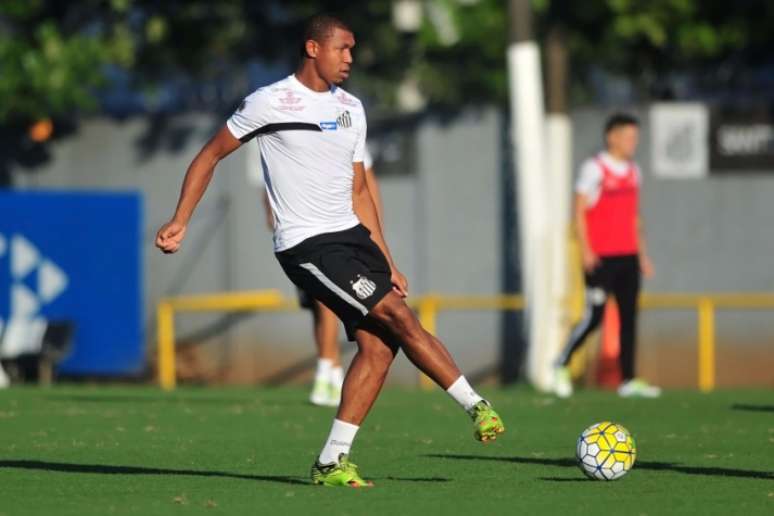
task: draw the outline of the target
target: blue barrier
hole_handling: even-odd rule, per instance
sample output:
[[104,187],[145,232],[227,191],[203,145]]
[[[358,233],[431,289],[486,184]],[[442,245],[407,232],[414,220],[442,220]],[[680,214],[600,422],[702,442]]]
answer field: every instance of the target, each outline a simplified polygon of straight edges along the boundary
[[0,191],[0,327],[12,318],[56,320],[69,320],[75,322],[75,335],[72,352],[57,368],[60,373],[76,375],[133,375],[142,371],[144,364],[141,257],[142,199],[139,193],[72,192],[68,191],[13,191]]

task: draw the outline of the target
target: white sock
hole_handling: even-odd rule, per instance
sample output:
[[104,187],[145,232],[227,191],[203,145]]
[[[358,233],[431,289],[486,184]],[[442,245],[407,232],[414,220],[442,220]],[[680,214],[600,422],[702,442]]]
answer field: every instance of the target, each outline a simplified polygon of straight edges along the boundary
[[343,368],[340,366],[334,366],[331,370],[330,379],[331,383],[340,390],[343,385],[344,376],[343,372]]
[[349,454],[351,446],[359,427],[354,425],[334,418],[330,433],[326,442],[318,459],[319,463],[324,465],[338,462],[340,453]]
[[10,384],[10,380],[3,369],[1,363],[0,365],[0,388],[5,388],[9,386]]
[[446,391],[456,402],[462,406],[465,411],[469,410],[479,402],[484,399],[474,391],[464,376],[460,376]]
[[329,359],[321,358],[317,360],[317,367],[315,377],[315,381],[322,380],[327,381],[330,377],[333,366],[333,360]]

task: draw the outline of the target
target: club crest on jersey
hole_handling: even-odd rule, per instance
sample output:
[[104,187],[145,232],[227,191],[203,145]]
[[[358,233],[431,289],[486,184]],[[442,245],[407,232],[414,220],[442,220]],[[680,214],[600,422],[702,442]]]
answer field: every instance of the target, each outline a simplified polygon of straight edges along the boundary
[[352,125],[352,121],[351,116],[349,111],[345,111],[337,117],[337,122],[338,126],[345,128],[350,128]]
[[320,128],[324,131],[333,131],[337,130],[337,121],[321,121],[319,124]]
[[363,276],[358,275],[358,279],[350,284],[353,290],[359,299],[363,300],[373,295],[376,290],[376,285],[374,282]]

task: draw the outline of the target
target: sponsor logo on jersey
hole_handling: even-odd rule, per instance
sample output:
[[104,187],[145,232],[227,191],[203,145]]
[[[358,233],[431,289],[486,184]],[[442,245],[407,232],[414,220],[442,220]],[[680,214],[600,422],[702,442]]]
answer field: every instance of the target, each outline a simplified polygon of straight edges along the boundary
[[345,93],[341,92],[336,95],[337,100],[343,104],[350,106],[356,106],[357,102],[352,98]]
[[298,96],[291,89],[287,89],[284,96],[278,100],[283,104],[288,105],[292,105],[300,103],[302,101],[302,97]]
[[302,111],[306,108],[302,103],[303,98],[290,89],[284,89],[284,96],[279,98],[280,105],[276,108],[280,111],[287,112],[297,112]]
[[363,300],[373,295],[376,290],[376,285],[374,282],[363,276],[358,275],[358,279],[354,282],[351,283],[352,290],[353,290],[359,299]]
[[337,117],[338,126],[345,128],[350,128],[352,125],[352,120],[349,111],[345,111]]
[[337,130],[337,121],[321,121],[319,124],[320,128],[325,131],[333,131]]

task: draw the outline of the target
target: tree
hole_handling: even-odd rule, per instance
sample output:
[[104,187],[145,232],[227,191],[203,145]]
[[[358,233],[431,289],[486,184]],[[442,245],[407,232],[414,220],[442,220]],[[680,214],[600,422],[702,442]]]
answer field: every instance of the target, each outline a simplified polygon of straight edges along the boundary
[[[115,1],[109,6],[100,6],[101,2],[81,2],[75,6],[62,7],[57,3],[46,4],[42,1],[8,0],[0,4],[0,70],[0,123],[26,122],[65,114],[74,109],[95,107],[93,89],[104,84],[104,66],[111,64],[128,66],[132,64],[134,48],[123,15],[122,3]],[[99,23],[106,19],[112,19],[112,24]]]
[[[455,111],[466,105],[506,102],[505,50],[507,41],[505,3],[501,0],[420,0],[425,19],[416,33],[399,32],[392,23],[392,0],[266,0],[258,3],[253,0],[73,0],[4,0],[0,5],[0,125],[4,148],[0,153],[0,178],[19,149],[39,149],[40,144],[30,139],[27,130],[35,120],[56,119],[54,136],[61,135],[61,121],[98,107],[96,92],[107,85],[111,70],[122,70],[136,90],[150,91],[172,81],[211,82],[226,90],[219,105],[187,99],[183,107],[229,110],[248,89],[237,81],[249,60],[281,62],[290,68],[298,57],[298,44],[304,20],[319,10],[342,15],[355,30],[357,68],[349,86],[365,97],[371,112],[392,111],[398,104],[399,88],[409,82],[417,85],[429,107]],[[569,81],[575,102],[588,100],[592,91],[591,71],[600,70],[628,77],[645,98],[664,95],[674,72],[704,70],[722,64],[732,82],[742,71],[771,59],[769,50],[774,44],[774,3],[766,0],[738,0],[734,3],[693,0],[587,0],[581,3],[564,0],[532,0],[539,40],[545,41],[549,33],[562,35],[553,44],[566,44],[572,73]]]

